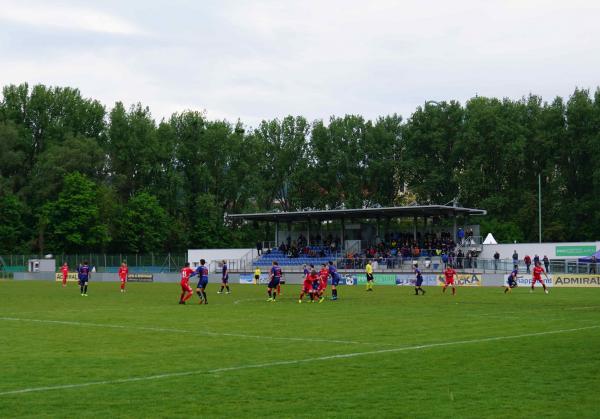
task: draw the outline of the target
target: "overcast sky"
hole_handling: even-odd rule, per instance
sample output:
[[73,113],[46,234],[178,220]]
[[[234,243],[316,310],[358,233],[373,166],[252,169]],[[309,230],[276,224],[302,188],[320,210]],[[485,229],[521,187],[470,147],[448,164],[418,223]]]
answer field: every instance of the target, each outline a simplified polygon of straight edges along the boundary
[[128,105],[139,102],[148,106],[157,120],[186,109],[205,110],[210,118],[225,118],[255,127],[260,120],[299,114],[311,120],[352,113],[370,118],[399,112],[405,119],[427,100],[466,100],[475,95],[520,98],[534,92],[549,100],[558,95],[566,97],[577,87],[596,89],[600,84],[600,1],[483,0],[357,1],[352,0],[206,1],[24,1],[0,0],[0,85],[23,83],[78,87],[85,96],[100,100],[110,108],[119,99]]

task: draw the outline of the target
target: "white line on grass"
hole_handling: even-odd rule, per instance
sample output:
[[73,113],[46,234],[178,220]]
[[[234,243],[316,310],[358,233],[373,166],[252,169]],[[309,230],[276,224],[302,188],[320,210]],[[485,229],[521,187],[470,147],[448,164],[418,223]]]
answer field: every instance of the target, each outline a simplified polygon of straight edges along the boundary
[[584,306],[582,307],[575,307],[565,308],[565,310],[593,310],[600,309],[600,306]]
[[264,301],[264,298],[250,298],[246,299],[239,299],[232,302],[234,303],[232,304],[237,305],[243,302],[254,301]]
[[87,327],[107,328],[127,330],[133,330],[155,332],[178,333],[197,334],[195,335],[243,338],[263,340],[274,340],[304,342],[324,343],[345,344],[370,345],[379,345],[376,343],[369,343],[354,341],[313,338],[287,337],[283,337],[256,335],[202,331],[198,331],[179,329],[152,327],[134,326],[111,324],[90,323],[73,321],[48,320],[44,319],[35,319],[8,317],[0,317],[0,320],[8,321],[41,323]]
[[87,387],[99,385],[116,384],[155,380],[166,378],[175,378],[193,375],[210,374],[250,369],[268,368],[278,366],[290,365],[356,357],[369,355],[373,355],[406,351],[427,349],[457,345],[462,345],[532,337],[581,331],[600,328],[600,324],[591,326],[568,329],[561,329],[557,330],[516,335],[500,336],[466,340],[426,344],[411,346],[378,350],[331,355],[305,359],[281,361],[267,363],[244,365],[207,370],[202,370],[160,374],[156,375],[109,380],[72,384],[29,388],[0,392],[0,396],[22,394],[27,393]]

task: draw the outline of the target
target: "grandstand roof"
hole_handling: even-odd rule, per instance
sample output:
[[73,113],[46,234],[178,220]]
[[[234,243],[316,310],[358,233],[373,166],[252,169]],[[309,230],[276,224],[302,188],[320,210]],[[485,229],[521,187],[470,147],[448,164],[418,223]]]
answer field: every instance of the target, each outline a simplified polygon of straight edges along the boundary
[[386,207],[374,208],[344,209],[322,210],[309,210],[286,212],[271,212],[239,214],[230,214],[226,216],[232,220],[263,221],[283,221],[288,222],[310,220],[318,220],[357,219],[388,218],[399,218],[422,217],[470,215],[487,215],[486,210],[442,205],[422,205],[420,206]]

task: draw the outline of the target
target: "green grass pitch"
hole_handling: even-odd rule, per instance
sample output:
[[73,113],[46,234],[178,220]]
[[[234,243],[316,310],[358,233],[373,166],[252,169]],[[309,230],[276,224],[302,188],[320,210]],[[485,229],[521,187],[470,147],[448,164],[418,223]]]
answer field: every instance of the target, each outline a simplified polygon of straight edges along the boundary
[[74,283],[64,289],[56,283],[0,281],[0,418],[9,417],[383,417],[473,417],[598,417],[600,410],[597,391],[600,380],[600,289],[554,289],[546,296],[539,290],[518,289],[506,296],[500,288],[459,288],[457,296],[441,295],[441,288],[428,288],[426,296],[414,296],[411,287],[378,287],[370,294],[361,287],[340,287],[340,301],[315,304],[297,302],[300,286],[284,285],[282,297],[275,303],[266,302],[265,286],[233,285],[231,295],[216,295],[217,284],[209,284],[209,304],[200,306],[196,296],[185,306],[178,306],[179,284],[129,284],[127,294],[120,294],[118,283],[90,283],[89,297],[81,297]]

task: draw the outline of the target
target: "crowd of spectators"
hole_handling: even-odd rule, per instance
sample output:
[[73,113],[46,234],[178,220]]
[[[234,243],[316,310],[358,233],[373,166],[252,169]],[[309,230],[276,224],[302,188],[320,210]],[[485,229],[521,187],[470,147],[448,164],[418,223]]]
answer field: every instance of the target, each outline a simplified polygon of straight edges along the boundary
[[476,268],[478,252],[469,250],[465,253],[460,249],[456,249],[456,243],[452,234],[444,231],[439,234],[427,233],[423,234],[417,233],[416,240],[414,234],[399,233],[386,234],[384,239],[377,238],[373,244],[360,252],[351,252],[346,255],[345,266],[362,268],[368,259],[391,268],[399,267],[407,260],[418,260],[422,258],[426,260],[436,257],[440,258],[444,265],[449,265],[459,268]]
[[[285,254],[288,258],[310,257],[321,258],[335,255],[339,248],[341,241],[339,237],[334,237],[330,235],[323,240],[319,234],[313,238],[311,237],[311,244],[309,247],[307,238],[301,233],[296,240],[292,240],[290,236],[278,246],[278,250]],[[272,252],[267,251],[267,255]]]

